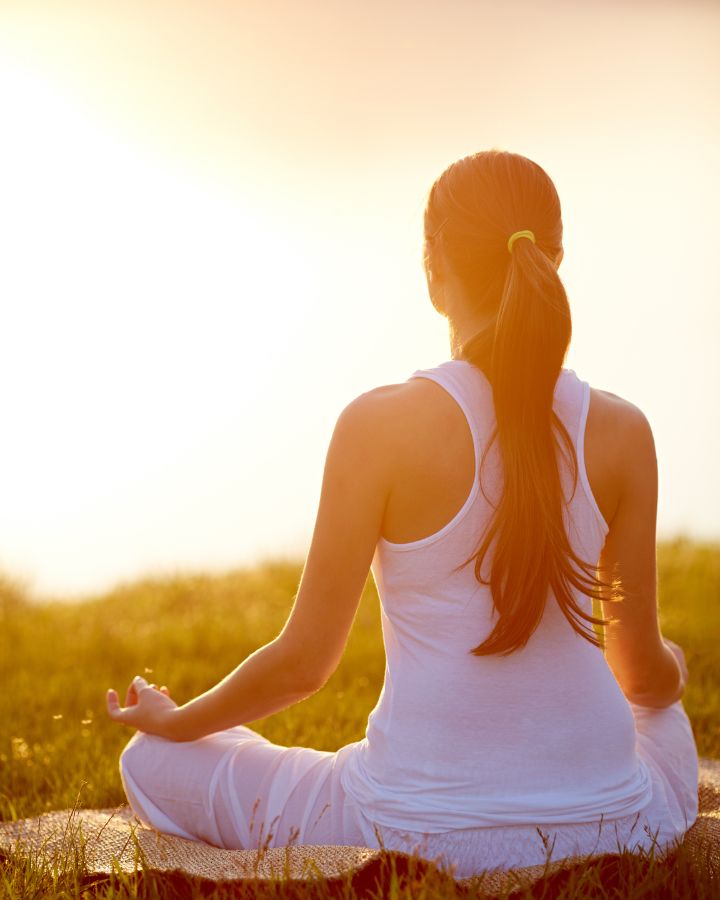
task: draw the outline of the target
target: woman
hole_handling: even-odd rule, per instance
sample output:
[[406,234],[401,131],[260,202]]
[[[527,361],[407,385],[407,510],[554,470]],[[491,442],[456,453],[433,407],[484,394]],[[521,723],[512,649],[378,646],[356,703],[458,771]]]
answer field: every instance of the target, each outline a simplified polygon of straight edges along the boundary
[[[697,750],[681,699],[687,675],[682,650],[659,633],[656,592],[657,466],[651,429],[641,410],[619,397],[591,387],[563,364],[572,331],[567,297],[557,271],[563,254],[560,204],[554,185],[542,168],[521,155],[493,150],[465,157],[449,167],[431,187],[425,212],[425,267],[432,304],[450,323],[451,360],[357,397],[340,415],[328,451],[315,530],[294,606],[280,634],[209,691],[178,707],[163,688],[134,679],[122,708],[114,690],[107,694],[111,717],[139,729],[121,754],[120,769],[127,797],[139,818],[160,830],[230,848],[320,843],[380,846],[417,853],[454,868],[456,876],[592,853],[670,849],[697,818]],[[387,663],[384,684],[363,739],[331,752],[275,745],[242,724],[273,714],[319,690],[338,666],[370,566],[379,592]],[[605,652],[592,625],[607,624]],[[598,599],[605,620],[592,616],[592,598]]]

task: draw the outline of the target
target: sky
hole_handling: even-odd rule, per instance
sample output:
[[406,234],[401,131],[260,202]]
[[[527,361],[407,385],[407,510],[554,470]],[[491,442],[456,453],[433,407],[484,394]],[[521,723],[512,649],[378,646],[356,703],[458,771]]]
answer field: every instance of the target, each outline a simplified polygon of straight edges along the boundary
[[312,534],[328,442],[339,413],[356,395],[450,358],[447,325],[429,303],[421,262],[423,204],[433,180],[455,159],[490,146],[524,154],[539,163],[554,181],[562,203],[565,254],[560,269],[573,314],[573,338],[565,364],[593,385],[639,405],[653,427],[659,466],[658,537],[720,538],[720,417],[720,271],[717,265],[717,210],[720,206],[720,5],[696,0],[540,0],[515,2],[330,0],[195,3],[184,0],[3,0],[0,4],[0,264],[2,451],[0,459],[0,571],[43,596],[85,597],[142,575],[224,570],[268,558],[305,558]]

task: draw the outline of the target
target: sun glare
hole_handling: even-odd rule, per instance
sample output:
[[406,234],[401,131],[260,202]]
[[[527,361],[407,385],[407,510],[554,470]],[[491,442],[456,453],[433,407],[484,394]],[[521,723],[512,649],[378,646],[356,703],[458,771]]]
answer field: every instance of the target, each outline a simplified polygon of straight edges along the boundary
[[1,559],[31,558],[13,543],[24,522],[39,541],[58,529],[66,534],[82,514],[101,516],[131,490],[140,490],[193,454],[230,421],[252,417],[263,397],[249,388],[267,362],[280,359],[312,300],[301,296],[307,257],[297,236],[284,233],[281,223],[179,176],[89,120],[83,110],[41,77],[14,66],[0,71],[0,113],[8,139],[0,145],[3,209],[0,225],[4,259],[0,279],[5,305],[0,376],[4,385],[3,428],[15,440],[5,441],[0,486],[5,510]]

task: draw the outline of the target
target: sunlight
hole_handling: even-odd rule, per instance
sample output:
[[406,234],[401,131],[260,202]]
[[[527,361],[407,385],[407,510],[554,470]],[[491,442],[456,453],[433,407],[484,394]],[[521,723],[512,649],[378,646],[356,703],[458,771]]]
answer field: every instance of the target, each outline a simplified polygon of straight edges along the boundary
[[[221,568],[280,553],[303,557],[309,547],[327,444],[338,413],[357,395],[443,361],[449,355],[446,324],[431,307],[421,268],[422,213],[426,191],[449,161],[484,147],[501,146],[537,160],[555,180],[563,207],[565,257],[561,269],[573,312],[573,337],[566,364],[595,387],[617,393],[642,408],[654,428],[660,473],[658,534],[716,535],[720,428],[706,409],[720,375],[714,337],[720,324],[712,215],[718,200],[716,9],[667,4],[652,13],[652,41],[644,9],[588,3],[550,15],[525,0],[515,9],[461,3],[449,17],[444,7],[371,4],[348,13],[324,0],[282,11],[255,0],[220,8],[184,1],[155,5],[84,0],[29,4],[7,0],[0,13],[0,199],[0,293],[4,304],[2,353],[4,464],[0,469],[0,570],[27,576],[41,590],[80,591],[167,567]],[[505,53],[504,35],[514,34],[515,57]]]
[[251,385],[260,367],[275,359],[281,364],[284,349],[312,302],[298,294],[307,262],[300,242],[252,208],[242,208],[172,173],[102,130],[65,96],[33,72],[5,65],[0,72],[0,111],[9,140],[0,146],[3,204],[0,237],[5,251],[0,283],[6,306],[0,378],[13,389],[4,395],[3,426],[15,439],[5,443],[0,483],[5,510],[12,510],[13,528],[3,535],[2,556],[18,561],[13,535],[24,520],[38,541],[56,529],[67,530],[84,514],[99,514],[110,501],[174,468],[206,440],[205,433],[227,421],[251,417],[263,395],[239,387]]

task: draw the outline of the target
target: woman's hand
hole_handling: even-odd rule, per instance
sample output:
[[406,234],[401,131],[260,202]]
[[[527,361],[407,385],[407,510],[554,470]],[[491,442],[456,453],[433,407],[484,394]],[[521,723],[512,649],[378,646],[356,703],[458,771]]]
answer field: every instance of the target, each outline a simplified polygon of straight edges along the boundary
[[685,658],[684,652],[678,644],[663,636],[663,642],[674,654],[678,662],[681,672],[683,685],[685,685],[688,679],[688,670]]
[[154,684],[149,684],[143,677],[138,675],[131,682],[126,693],[125,706],[121,708],[117,692],[113,689],[108,689],[106,700],[108,713],[112,719],[147,733],[172,738],[173,732],[173,715],[178,706],[172,699],[166,686],[158,687]]

